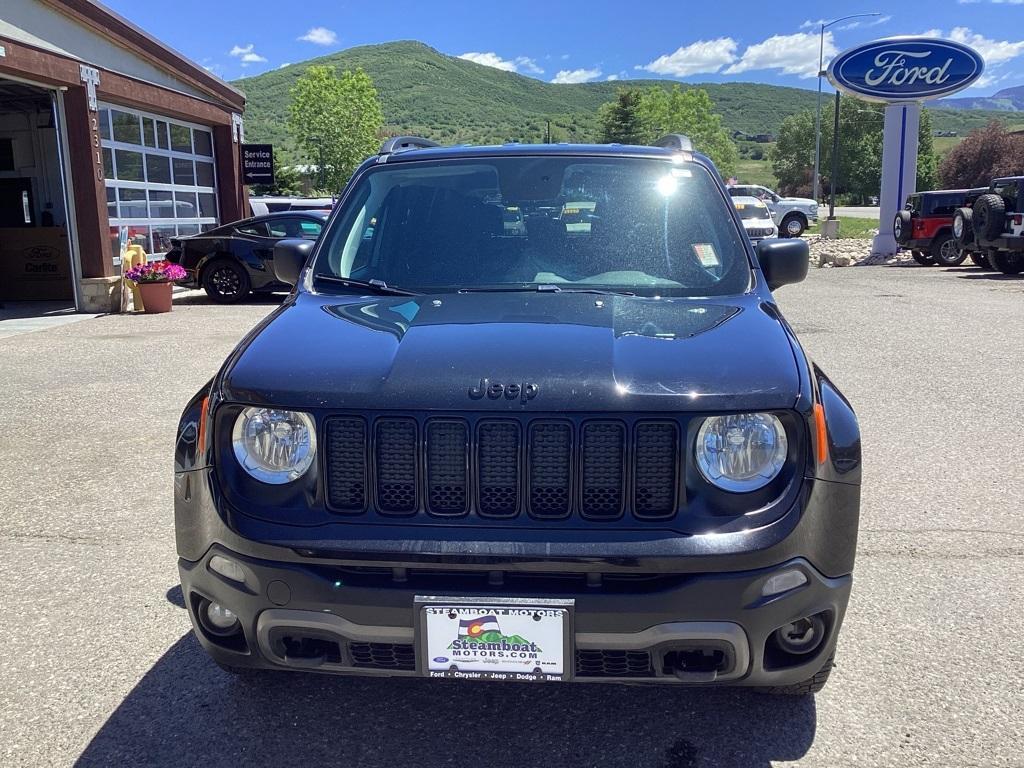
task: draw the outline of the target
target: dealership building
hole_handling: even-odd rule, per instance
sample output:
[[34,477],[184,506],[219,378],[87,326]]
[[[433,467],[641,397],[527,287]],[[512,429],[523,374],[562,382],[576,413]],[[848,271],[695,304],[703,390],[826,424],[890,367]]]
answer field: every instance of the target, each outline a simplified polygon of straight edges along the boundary
[[171,237],[192,234],[244,217],[248,206],[239,171],[245,95],[112,11],[91,0],[1,0],[0,5],[0,301],[37,300],[64,302],[80,311],[104,312],[116,307],[121,232],[152,255],[168,250]]

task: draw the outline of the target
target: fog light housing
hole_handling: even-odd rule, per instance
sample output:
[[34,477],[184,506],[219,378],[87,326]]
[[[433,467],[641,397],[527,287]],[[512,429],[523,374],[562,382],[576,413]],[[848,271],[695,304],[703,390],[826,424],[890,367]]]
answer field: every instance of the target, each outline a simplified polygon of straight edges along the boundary
[[808,582],[807,576],[801,571],[796,569],[790,569],[774,574],[765,581],[762,587],[762,596],[768,597],[780,594],[791,590],[801,586]]
[[238,616],[227,607],[204,598],[200,601],[196,611],[198,619],[205,631],[213,636],[225,637],[235,634],[240,631],[241,627]]
[[822,614],[816,614],[812,616],[802,618],[781,627],[773,633],[774,640],[780,649],[787,653],[795,655],[804,655],[809,654],[817,650],[825,639],[826,627]]
[[245,579],[245,574],[242,568],[234,561],[220,555],[214,555],[209,562],[209,569],[226,578],[237,582],[244,583]]

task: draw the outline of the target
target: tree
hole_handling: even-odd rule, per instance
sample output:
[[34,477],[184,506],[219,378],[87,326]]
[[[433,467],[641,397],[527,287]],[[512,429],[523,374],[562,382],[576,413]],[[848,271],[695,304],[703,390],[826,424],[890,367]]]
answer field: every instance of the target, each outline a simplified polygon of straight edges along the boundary
[[377,92],[371,79],[360,69],[336,75],[333,66],[310,66],[291,89],[292,101],[289,107],[288,129],[310,162],[320,168],[320,193],[337,194],[360,162],[376,151],[384,119]]
[[637,89],[619,89],[615,101],[606,103],[601,106],[598,113],[600,142],[637,145],[646,143],[646,132],[640,117],[641,92]]
[[696,150],[709,156],[723,176],[732,175],[739,158],[738,151],[728,132],[721,124],[721,116],[714,112],[714,104],[705,90],[697,88],[683,90],[677,84],[669,90],[657,87],[641,91],[639,113],[644,129],[644,143],[652,143],[666,134],[679,133],[689,136]]
[[673,86],[671,90],[655,87],[642,89],[632,88],[619,90],[615,101],[606,103],[599,110],[600,142],[647,145],[670,133],[682,133],[690,138],[695,149],[709,156],[724,176],[732,173],[738,160],[738,152],[726,129],[721,126],[721,116],[714,112],[714,105],[706,91],[699,89],[682,90],[679,86]]
[[993,178],[1024,174],[1024,135],[1010,133],[999,121],[992,121],[984,127],[974,130],[946,155],[939,168],[939,175],[946,188],[968,188],[988,185]]
[[294,166],[285,165],[280,162],[278,153],[275,149],[273,158],[274,174],[274,185],[254,185],[251,189],[253,195],[260,196],[292,196],[301,194],[301,176]]
[[[844,97],[840,106],[839,165],[836,193],[853,195],[862,198],[878,194],[881,184],[884,106]],[[770,157],[781,191],[785,194],[810,195],[812,190],[815,141],[813,110],[805,110],[788,117],[784,120]],[[917,189],[931,189],[936,181],[936,161],[933,148],[930,115],[923,109],[920,122],[918,140]],[[834,105],[830,103],[823,108],[821,124],[821,150],[820,167],[824,182],[823,189],[831,191],[831,175],[834,114]]]

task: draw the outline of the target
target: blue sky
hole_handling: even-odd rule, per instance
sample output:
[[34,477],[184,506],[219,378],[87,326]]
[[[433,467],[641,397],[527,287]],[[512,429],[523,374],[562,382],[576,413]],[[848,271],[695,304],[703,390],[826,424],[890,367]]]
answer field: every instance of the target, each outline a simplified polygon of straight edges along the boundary
[[751,81],[814,88],[819,38],[817,22],[874,10],[882,15],[837,24],[826,32],[825,48],[828,55],[873,38],[904,34],[935,34],[972,45],[987,59],[986,75],[970,90],[979,95],[1024,82],[1024,0],[923,0],[808,3],[785,0],[721,0],[717,2],[589,0],[575,2],[522,0],[512,3],[452,0],[374,3],[327,0],[178,0],[172,3],[155,3],[150,0],[106,0],[106,4],[228,81],[349,47],[402,39],[417,39],[444,52],[547,81],[568,82],[657,77],[693,82]]

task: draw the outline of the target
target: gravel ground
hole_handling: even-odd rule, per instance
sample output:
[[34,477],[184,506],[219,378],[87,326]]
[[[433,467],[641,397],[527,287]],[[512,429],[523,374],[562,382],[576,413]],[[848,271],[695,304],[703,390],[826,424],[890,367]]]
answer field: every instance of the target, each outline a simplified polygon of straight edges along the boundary
[[192,639],[177,584],[172,526],[170,451],[179,408],[212,374],[236,341],[274,306],[270,301],[236,308],[210,306],[194,294],[183,298],[171,315],[100,318],[0,340],[3,439],[0,451],[0,599],[4,611],[0,663],[0,766],[258,765],[444,766],[482,760],[535,765],[679,768],[694,766],[1019,766],[1024,764],[1024,662],[1020,659],[1024,594],[1024,439],[1019,408],[1024,330],[1024,282],[970,268],[942,269],[911,266],[813,270],[805,284],[780,289],[779,300],[809,350],[859,409],[864,434],[865,482],[861,537],[854,590],[832,682],[816,697],[781,699],[743,691],[605,686],[530,686],[278,676],[268,688],[253,688],[217,670]]

